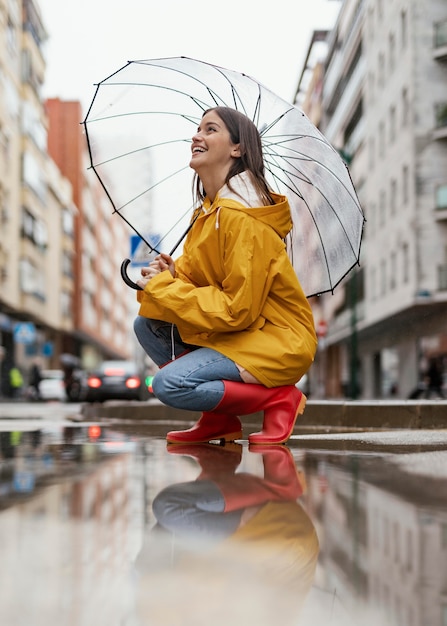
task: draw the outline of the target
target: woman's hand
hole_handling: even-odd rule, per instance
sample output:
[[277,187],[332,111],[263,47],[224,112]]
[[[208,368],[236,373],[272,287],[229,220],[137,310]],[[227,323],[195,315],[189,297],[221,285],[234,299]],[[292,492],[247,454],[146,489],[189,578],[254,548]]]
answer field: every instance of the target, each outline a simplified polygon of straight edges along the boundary
[[162,272],[162,271],[169,270],[172,276],[175,277],[175,263],[173,258],[166,254],[162,253],[154,258],[150,265],[141,269],[142,278],[135,282],[143,289],[147,284],[152,277]]

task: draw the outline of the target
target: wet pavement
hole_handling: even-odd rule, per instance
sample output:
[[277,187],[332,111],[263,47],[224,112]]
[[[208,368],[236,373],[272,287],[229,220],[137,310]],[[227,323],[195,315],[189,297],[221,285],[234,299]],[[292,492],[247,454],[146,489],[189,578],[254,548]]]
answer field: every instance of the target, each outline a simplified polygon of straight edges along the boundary
[[0,624],[7,626],[137,626],[268,625],[445,626],[447,622],[447,430],[438,429],[333,431],[328,428],[298,431],[285,446],[248,446],[246,439],[236,444],[167,447],[164,436],[171,423],[111,420],[79,421],[79,405],[52,404],[0,404]]

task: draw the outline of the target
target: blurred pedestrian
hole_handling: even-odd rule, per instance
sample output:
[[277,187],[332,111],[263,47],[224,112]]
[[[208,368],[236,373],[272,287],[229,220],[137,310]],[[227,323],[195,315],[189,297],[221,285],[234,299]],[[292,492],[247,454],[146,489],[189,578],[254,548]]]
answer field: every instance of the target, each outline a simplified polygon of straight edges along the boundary
[[23,385],[23,377],[18,367],[13,365],[9,371],[9,381],[11,392],[11,397],[16,398],[20,396]]
[[428,367],[426,373],[426,386],[425,397],[428,398],[434,395],[443,399],[445,396],[443,389],[443,372],[441,364],[440,359],[436,357],[430,359]]
[[29,378],[29,385],[32,397],[36,399],[40,399],[40,383],[42,379],[41,369],[39,364],[36,360],[32,365],[30,369]]

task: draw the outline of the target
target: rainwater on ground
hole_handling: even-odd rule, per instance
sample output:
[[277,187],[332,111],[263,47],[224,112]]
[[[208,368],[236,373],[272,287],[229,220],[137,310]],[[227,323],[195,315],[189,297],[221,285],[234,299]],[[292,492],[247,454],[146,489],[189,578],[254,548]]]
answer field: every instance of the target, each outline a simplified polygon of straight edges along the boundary
[[170,428],[138,423],[75,422],[53,405],[51,414],[9,415],[3,408],[0,420],[0,623],[5,626],[212,626],[216,625],[305,626],[433,626],[447,626],[447,431],[311,432],[295,435],[286,446],[249,446],[247,441],[224,445],[167,446],[162,433]]

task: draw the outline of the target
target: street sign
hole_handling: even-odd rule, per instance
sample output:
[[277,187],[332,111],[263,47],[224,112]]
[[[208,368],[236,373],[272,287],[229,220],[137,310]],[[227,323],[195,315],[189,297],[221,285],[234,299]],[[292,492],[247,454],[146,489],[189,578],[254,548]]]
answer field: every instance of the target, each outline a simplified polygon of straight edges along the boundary
[[18,323],[14,325],[13,335],[15,343],[27,344],[31,344],[35,342],[37,334],[35,325],[30,322],[24,322],[22,323]]
[[[130,260],[133,265],[145,266],[148,265],[151,259],[151,253],[145,242],[137,235],[130,235]],[[158,234],[154,234],[146,237],[146,238],[150,245],[156,247],[161,238]]]

